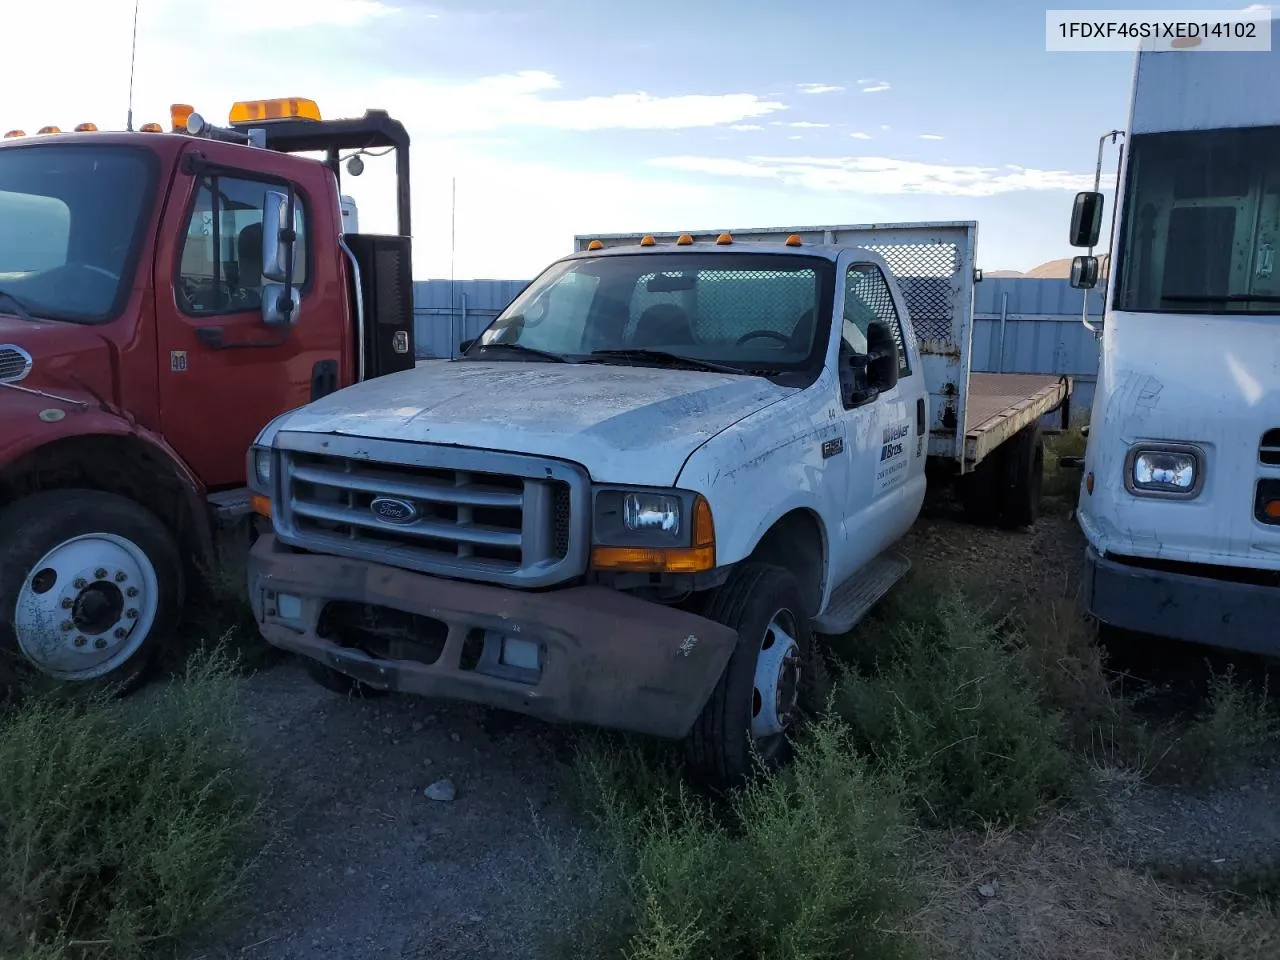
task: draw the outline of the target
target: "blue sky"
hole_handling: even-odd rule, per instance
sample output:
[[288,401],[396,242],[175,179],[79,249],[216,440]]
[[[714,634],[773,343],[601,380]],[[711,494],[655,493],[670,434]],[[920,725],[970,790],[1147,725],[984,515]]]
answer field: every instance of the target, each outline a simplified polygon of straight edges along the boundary
[[[414,138],[415,276],[526,278],[570,248],[574,233],[962,219],[979,221],[979,264],[986,269],[1022,269],[1075,252],[1065,242],[1072,194],[1091,183],[1099,135],[1125,122],[1133,58],[1129,53],[1046,53],[1044,6],[1009,0],[946,2],[655,0],[631,4],[558,0],[222,0],[141,0],[135,96],[137,121],[166,119],[169,102],[190,102],[217,123],[235,99],[311,95],[330,117],[382,106],[403,120]],[[92,120],[102,127],[123,127],[133,0],[102,0],[93,8],[65,0],[46,1],[1,14],[13,74],[28,78],[24,97],[6,96],[5,128]],[[362,178],[343,182],[359,203],[364,229],[390,229],[394,221],[388,161],[372,160]],[[1088,4],[1092,9],[1240,9],[1245,4]],[[68,61],[95,79],[87,85],[66,75]],[[451,244],[451,187],[456,180],[456,242]],[[60,55],[49,57],[47,38],[59,37]]]

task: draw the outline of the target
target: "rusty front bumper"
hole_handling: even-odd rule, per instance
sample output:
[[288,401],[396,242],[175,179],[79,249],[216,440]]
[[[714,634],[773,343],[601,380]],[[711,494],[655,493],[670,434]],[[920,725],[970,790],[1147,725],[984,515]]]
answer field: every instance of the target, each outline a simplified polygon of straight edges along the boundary
[[[251,602],[262,633],[272,645],[312,658],[372,687],[443,698],[460,699],[529,714],[547,720],[583,723],[678,739],[688,734],[739,640],[736,631],[701,617],[596,586],[578,586],[539,593],[442,579],[364,561],[287,551],[270,534],[260,537],[251,549],[247,573]],[[439,624],[444,643],[434,661],[380,657],[319,634],[325,605],[335,601],[370,605],[427,617]],[[503,661],[509,641],[526,641],[521,666]],[[534,648],[536,664],[527,658]]]

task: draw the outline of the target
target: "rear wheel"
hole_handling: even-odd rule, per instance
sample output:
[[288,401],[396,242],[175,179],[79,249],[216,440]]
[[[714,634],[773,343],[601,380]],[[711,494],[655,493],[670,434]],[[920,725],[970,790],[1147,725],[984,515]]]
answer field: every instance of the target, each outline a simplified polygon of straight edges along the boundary
[[999,447],[972,472],[958,479],[958,493],[966,515],[975,523],[998,526],[1011,529],[1033,525],[1038,518],[1043,484],[1044,448],[1042,433],[1038,422],[1024,428]]
[[142,506],[127,498],[91,490],[66,490],[34,494],[0,511],[0,650],[18,677],[56,683],[113,686],[118,693],[128,693],[141,684],[158,648],[174,632],[181,613],[184,587],[181,559],[174,539],[162,522]]
[[826,676],[804,610],[799,582],[788,570],[768,564],[752,562],[736,567],[726,582],[711,595],[704,615],[738,631],[740,640],[725,670],[695,725],[687,744],[690,765],[696,775],[727,787],[741,782],[762,766],[766,773],[781,767],[790,757],[791,737],[806,716],[819,710]]

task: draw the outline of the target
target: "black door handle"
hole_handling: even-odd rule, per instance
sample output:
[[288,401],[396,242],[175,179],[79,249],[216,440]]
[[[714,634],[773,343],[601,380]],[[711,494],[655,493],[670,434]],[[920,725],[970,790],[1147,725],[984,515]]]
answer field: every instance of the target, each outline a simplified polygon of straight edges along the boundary
[[916,430],[916,435],[919,436],[923,435],[925,431],[925,410],[926,408],[925,399],[922,397],[917,399],[916,412],[917,419]]

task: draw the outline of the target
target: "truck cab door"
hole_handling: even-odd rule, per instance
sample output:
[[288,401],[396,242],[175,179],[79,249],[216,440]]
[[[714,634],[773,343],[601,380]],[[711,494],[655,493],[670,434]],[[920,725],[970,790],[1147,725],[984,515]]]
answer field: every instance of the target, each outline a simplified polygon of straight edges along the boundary
[[[159,397],[163,434],[208,488],[213,489],[244,485],[245,453],[261,428],[274,416],[300,406],[340,386],[340,373],[350,360],[344,347],[345,310],[337,269],[316,246],[316,237],[337,236],[336,215],[325,199],[294,183],[297,237],[295,283],[300,298],[294,326],[266,327],[262,317],[262,218],[266,192],[290,190],[290,184],[263,171],[185,165],[176,178],[164,216],[155,269]],[[262,151],[264,171],[275,155]],[[212,158],[218,145],[202,144]]]
[[[912,334],[896,285],[883,263],[852,259],[839,265],[842,288],[837,296],[838,314],[840,401],[849,479],[845,489],[843,555],[833,557],[835,583],[842,581],[901,537],[913,523],[923,502],[927,422],[927,401]],[[896,344],[896,375],[890,379],[876,373],[885,369],[883,362],[867,362],[881,342]]]

